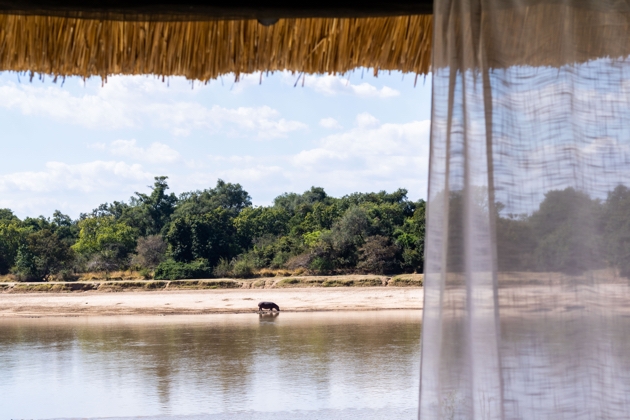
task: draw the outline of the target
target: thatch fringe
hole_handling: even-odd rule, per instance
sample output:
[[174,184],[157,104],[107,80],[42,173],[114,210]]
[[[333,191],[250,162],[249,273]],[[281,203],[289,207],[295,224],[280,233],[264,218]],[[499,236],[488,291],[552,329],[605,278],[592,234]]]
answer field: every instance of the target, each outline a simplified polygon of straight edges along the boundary
[[[550,1],[527,0],[522,2],[505,2],[504,7],[488,8],[482,13],[468,6],[479,6],[478,2],[437,2],[445,7],[436,9],[433,16],[434,36],[432,70],[437,71],[442,68],[458,71],[483,68],[500,69],[522,66],[553,67],[572,66],[598,59],[627,60],[630,55],[630,7],[628,2],[580,1],[560,2]],[[593,77],[599,77],[594,72]]]
[[429,73],[431,54],[432,32],[432,17],[428,15],[376,18],[336,18],[282,19],[272,26],[266,27],[253,20],[173,22],[151,22],[96,20],[40,16],[0,15],[0,70],[40,73],[56,77],[75,76],[85,77],[121,74],[151,74],[159,76],[183,76],[189,79],[207,81],[229,73],[238,75],[261,71],[270,72],[283,70],[308,73],[344,73],[359,67],[372,68],[376,71],[397,70],[422,74]]

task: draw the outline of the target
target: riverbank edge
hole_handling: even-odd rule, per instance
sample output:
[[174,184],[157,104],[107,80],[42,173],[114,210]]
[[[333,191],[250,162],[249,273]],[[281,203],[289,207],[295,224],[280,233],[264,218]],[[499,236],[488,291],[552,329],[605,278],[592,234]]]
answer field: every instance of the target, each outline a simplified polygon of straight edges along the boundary
[[315,287],[302,288],[292,287],[271,289],[227,289],[205,290],[127,291],[119,293],[106,293],[91,291],[76,293],[16,293],[4,294],[0,300],[0,319],[11,318],[92,316],[97,315],[198,315],[252,313],[258,312],[258,301],[272,301],[279,305],[282,313],[289,312],[371,311],[376,310],[422,309],[424,292],[423,288],[415,287]]
[[372,275],[313,276],[272,277],[249,279],[231,279],[227,278],[215,279],[173,280],[105,280],[66,282],[6,282],[0,283],[0,294],[9,293],[61,293],[84,292],[101,292],[105,293],[116,292],[143,291],[196,290],[229,289],[271,289],[333,287],[351,288],[356,287],[423,287],[423,274],[404,274],[394,276]]

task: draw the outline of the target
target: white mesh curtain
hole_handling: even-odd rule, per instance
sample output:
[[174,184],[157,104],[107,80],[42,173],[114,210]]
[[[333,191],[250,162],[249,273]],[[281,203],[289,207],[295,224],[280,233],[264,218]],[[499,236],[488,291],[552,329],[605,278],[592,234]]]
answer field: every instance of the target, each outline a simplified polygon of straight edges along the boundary
[[630,149],[630,1],[607,0],[435,0],[434,19],[433,100],[420,396],[420,419],[630,419]]

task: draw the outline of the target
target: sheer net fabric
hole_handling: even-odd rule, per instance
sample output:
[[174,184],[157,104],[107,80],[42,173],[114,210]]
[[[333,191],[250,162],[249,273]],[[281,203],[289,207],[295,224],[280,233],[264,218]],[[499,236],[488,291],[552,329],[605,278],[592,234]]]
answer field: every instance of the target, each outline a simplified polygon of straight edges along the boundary
[[434,15],[433,104],[425,276],[425,293],[419,418],[425,419],[627,419],[630,412],[630,66],[630,10],[625,2],[600,0],[582,1],[436,0]]

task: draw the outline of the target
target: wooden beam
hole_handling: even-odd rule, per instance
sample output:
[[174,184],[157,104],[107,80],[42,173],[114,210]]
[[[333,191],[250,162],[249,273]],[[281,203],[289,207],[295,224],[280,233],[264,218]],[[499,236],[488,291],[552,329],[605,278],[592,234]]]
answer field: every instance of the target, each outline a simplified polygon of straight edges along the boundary
[[415,15],[420,14],[432,14],[433,0],[392,0],[388,1],[360,0],[320,0],[312,2],[290,2],[283,0],[154,0],[0,0],[0,13],[9,14],[72,17],[94,19],[137,21],[173,21],[258,19],[299,18],[341,18]]

